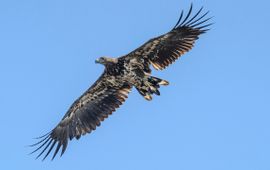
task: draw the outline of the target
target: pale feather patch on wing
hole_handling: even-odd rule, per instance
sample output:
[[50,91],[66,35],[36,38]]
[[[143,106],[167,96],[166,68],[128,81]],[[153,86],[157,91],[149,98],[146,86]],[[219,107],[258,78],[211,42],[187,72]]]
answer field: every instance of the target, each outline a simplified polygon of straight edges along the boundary
[[158,63],[155,63],[151,61],[150,62],[155,69],[157,70],[161,70],[162,69],[162,65],[161,67]]

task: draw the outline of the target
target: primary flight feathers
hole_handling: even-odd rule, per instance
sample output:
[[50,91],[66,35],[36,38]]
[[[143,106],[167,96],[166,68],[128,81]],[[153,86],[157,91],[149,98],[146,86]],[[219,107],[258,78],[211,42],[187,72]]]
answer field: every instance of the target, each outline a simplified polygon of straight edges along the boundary
[[175,26],[172,30],[165,34],[150,40],[135,50],[128,54],[118,58],[101,57],[95,61],[104,65],[105,69],[103,73],[95,83],[80,97],[73,103],[58,125],[51,131],[47,134],[39,138],[39,142],[30,146],[37,147],[32,153],[40,151],[37,158],[44,154],[43,161],[50,153],[54,148],[52,159],[54,159],[60,149],[61,151],[61,157],[66,150],[68,143],[68,141],[74,138],[78,139],[82,136],[96,129],[102,121],[115,111],[126,99],[133,86],[135,87],[142,96],[147,100],[151,100],[153,94],[160,95],[159,89],[161,85],[168,85],[169,82],[153,76],[151,76],[151,70],[150,65],[152,65],[155,69],[160,70],[164,69],[185,53],[192,49],[193,46],[199,35],[206,32],[211,24],[206,22],[211,18],[206,18],[208,12],[202,13],[203,8],[199,9],[196,13],[192,14],[193,7],[191,6],[189,10],[185,16],[183,11],[182,11],[179,19]]

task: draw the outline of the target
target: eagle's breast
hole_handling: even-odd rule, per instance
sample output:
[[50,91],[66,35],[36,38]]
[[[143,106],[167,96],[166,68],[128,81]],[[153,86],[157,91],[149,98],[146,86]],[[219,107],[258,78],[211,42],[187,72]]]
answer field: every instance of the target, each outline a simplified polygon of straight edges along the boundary
[[113,76],[121,76],[125,75],[126,65],[125,67],[125,62],[122,60],[118,60],[118,62],[116,63],[111,63],[106,65],[106,69],[105,70],[108,75]]

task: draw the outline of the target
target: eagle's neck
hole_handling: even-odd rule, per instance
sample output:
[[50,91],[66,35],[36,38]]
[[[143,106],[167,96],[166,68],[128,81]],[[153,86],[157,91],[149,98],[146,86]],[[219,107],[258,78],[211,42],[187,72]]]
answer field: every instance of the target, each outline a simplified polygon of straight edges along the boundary
[[109,64],[117,64],[118,62],[118,58],[106,58],[106,65]]

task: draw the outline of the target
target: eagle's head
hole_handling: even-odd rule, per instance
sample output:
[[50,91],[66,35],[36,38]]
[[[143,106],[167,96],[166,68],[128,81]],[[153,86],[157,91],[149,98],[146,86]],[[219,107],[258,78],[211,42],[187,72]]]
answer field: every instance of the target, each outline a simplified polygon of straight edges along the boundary
[[97,59],[96,58],[95,63],[97,63],[107,66],[105,65],[112,64],[118,63],[116,62],[118,61],[117,58],[102,57],[101,57]]

